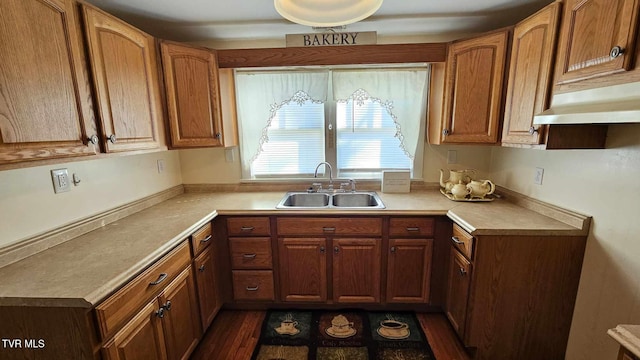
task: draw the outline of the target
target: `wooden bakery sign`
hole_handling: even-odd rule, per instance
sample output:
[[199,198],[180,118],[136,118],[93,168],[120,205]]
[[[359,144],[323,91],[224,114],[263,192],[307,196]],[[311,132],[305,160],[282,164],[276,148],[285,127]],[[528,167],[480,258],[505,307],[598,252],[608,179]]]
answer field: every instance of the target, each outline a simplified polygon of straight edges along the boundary
[[286,47],[307,47],[330,46],[341,46],[364,45],[374,45],[377,41],[377,32],[373,31],[369,32],[334,32],[322,33],[300,34],[286,34]]

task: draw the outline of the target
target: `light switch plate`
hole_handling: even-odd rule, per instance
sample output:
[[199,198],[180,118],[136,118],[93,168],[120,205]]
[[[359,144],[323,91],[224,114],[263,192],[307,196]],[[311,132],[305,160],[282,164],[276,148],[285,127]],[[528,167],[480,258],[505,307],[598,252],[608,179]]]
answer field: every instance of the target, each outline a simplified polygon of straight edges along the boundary
[[542,185],[544,170],[545,169],[541,168],[537,167],[536,170],[534,179],[534,183],[538,185]]
[[71,187],[70,184],[71,182],[69,178],[68,171],[65,167],[64,169],[57,169],[51,170],[51,175],[55,193],[58,193],[70,191]]

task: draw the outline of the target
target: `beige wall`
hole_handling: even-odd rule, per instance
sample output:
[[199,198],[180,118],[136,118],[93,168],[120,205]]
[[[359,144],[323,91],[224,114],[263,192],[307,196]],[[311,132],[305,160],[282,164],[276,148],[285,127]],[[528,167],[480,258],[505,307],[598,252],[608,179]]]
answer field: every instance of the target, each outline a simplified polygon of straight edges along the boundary
[[[218,149],[197,149],[180,151],[180,161],[182,169],[182,178],[185,184],[238,184],[241,180],[241,171],[240,160],[238,156],[238,148],[232,150]],[[489,173],[491,156],[491,147],[483,146],[426,146],[424,152],[423,178],[427,182],[439,182],[439,169],[456,168],[456,169],[469,168],[478,170],[479,176],[484,177]],[[457,151],[457,164],[447,164],[447,150]],[[234,162],[226,162],[225,151],[234,151]]]
[[[529,196],[592,216],[593,222],[588,240],[566,357],[567,360],[590,359],[616,359],[618,344],[606,335],[606,330],[622,323],[640,323],[640,124],[610,125],[606,150],[541,151],[522,149],[494,148],[492,152],[492,178],[499,184]],[[535,167],[544,167],[543,185],[533,184]]]
[[[181,173],[178,153],[174,151],[164,151],[150,154],[121,156],[12,170],[0,171],[0,238],[0,248],[41,233],[164,190],[182,183]],[[67,168],[70,176],[74,172],[80,176],[81,182],[78,186],[73,186],[69,192],[54,194],[50,169]],[[157,159],[164,159],[165,169],[161,174],[157,171]]]

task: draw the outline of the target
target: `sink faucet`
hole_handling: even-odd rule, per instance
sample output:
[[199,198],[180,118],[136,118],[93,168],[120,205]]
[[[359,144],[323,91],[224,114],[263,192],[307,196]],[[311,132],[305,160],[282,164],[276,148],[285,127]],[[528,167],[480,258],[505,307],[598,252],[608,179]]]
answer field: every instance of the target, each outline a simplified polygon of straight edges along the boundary
[[314,178],[317,178],[318,170],[320,166],[324,164],[325,166],[329,168],[329,190],[333,190],[332,175],[332,166],[327,162],[322,162],[317,165],[317,166],[314,173]]

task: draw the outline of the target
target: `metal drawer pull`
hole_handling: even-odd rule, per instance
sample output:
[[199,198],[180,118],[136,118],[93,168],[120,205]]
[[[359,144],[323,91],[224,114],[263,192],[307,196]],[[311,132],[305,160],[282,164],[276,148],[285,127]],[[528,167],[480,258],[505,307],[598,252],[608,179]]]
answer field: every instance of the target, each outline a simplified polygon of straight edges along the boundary
[[254,227],[250,226],[243,226],[239,229],[243,232],[250,232],[254,230]]
[[320,246],[319,251],[320,249],[320,252],[324,254],[325,252],[325,247],[324,246]]
[[336,228],[334,227],[324,227],[321,229],[325,232],[335,232]]
[[247,286],[246,289],[248,291],[257,291],[259,288],[259,286],[251,287]]
[[201,240],[201,243],[205,243],[211,240],[212,239],[212,235],[210,233],[209,235],[205,237],[205,238]]
[[337,254],[339,253],[340,249],[338,246],[335,246],[334,249],[334,253]]
[[394,246],[393,246],[390,248],[390,252],[393,253],[397,252],[396,251],[396,247]]
[[201,272],[204,272],[205,268],[205,267],[204,263],[203,265],[202,265],[197,269]]
[[460,239],[456,236],[452,236],[452,238],[451,238],[454,243],[458,245],[464,245],[464,242],[459,240]]
[[155,313],[156,316],[160,318],[163,318],[164,316],[164,311],[165,311],[164,307],[162,307],[158,309]]
[[256,258],[257,254],[253,253],[254,254],[243,254],[243,258],[248,259],[252,259]]
[[149,283],[150,286],[154,286],[159,284],[165,280],[168,276],[168,274],[166,273],[161,273],[156,281],[154,281]]
[[461,276],[465,276],[467,272],[466,271],[465,269],[461,268],[460,267],[459,272]]
[[418,227],[408,227],[405,229],[409,232],[415,232],[420,231],[420,228]]
[[170,300],[168,300],[163,307],[165,309],[168,311],[172,310],[171,309],[172,304]]

